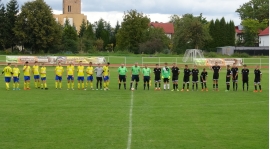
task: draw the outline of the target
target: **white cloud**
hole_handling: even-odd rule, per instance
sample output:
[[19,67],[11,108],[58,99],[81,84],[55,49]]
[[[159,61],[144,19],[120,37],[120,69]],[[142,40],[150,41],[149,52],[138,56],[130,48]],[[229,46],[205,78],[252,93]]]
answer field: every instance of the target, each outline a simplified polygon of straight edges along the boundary
[[[117,20],[121,22],[123,15],[124,11],[135,9],[139,12],[149,15],[152,21],[165,22],[169,22],[169,16],[173,14],[182,15],[188,13],[196,15],[202,13],[204,17],[208,20],[224,17],[227,21],[232,20],[235,22],[235,25],[239,24],[241,20],[239,19],[238,14],[234,12],[241,5],[249,1],[250,0],[185,0],[187,1],[181,0],[124,0],[126,1],[120,0],[82,0],[82,12],[87,15],[90,22],[96,21],[102,18],[109,22],[114,26]],[[45,0],[46,3],[52,7],[55,12],[60,12],[62,9],[62,0]],[[21,5],[30,0],[18,0],[18,3]],[[5,3],[10,0],[1,0]]]

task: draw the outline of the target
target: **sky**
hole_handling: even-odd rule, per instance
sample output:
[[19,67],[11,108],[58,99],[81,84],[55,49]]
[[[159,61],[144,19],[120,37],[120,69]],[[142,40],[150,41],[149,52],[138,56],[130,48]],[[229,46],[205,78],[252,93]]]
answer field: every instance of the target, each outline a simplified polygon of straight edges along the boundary
[[[196,16],[202,13],[204,17],[208,20],[225,18],[226,22],[227,21],[233,20],[235,25],[239,25],[241,22],[239,15],[234,11],[237,9],[243,4],[250,0],[125,0],[127,1],[119,0],[81,0],[82,6],[82,13],[86,15],[88,20],[93,23],[101,18],[108,22],[110,22],[112,26],[115,26],[117,21],[122,22],[124,13],[132,9],[135,9],[139,12],[141,12],[146,15],[151,19],[151,22],[155,22],[155,21],[164,23],[169,21],[169,17],[175,14],[180,16],[184,14],[188,13],[192,14]],[[44,0],[52,9],[54,14],[62,14],[62,0]],[[26,2],[31,0],[17,0],[20,6]],[[10,0],[2,0],[2,2],[6,3]]]

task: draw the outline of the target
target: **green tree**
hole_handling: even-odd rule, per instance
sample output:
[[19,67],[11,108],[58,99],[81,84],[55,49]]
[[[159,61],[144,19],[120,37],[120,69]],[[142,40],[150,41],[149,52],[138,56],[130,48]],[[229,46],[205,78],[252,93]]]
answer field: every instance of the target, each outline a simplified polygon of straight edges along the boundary
[[228,39],[228,45],[233,46],[234,46],[236,41],[235,40],[235,26],[233,21],[231,19],[230,22],[228,24],[228,37],[227,35]]
[[79,43],[78,43],[80,51],[83,52],[81,51],[85,51],[85,47],[83,43],[85,31],[86,31],[87,25],[84,19],[83,18],[82,25],[81,23],[79,34],[78,33],[79,39]]
[[179,53],[183,53],[186,49],[193,48],[197,49],[202,48],[203,48],[205,44],[211,40],[211,35],[210,37],[208,25],[204,23],[204,20],[203,20],[201,15],[197,17],[195,17],[191,14],[186,14],[182,16],[182,18],[178,19],[175,17],[173,17],[177,19],[170,21],[172,22],[176,21],[174,24],[176,27],[175,33],[173,39],[174,47],[173,45],[174,51],[176,51]]
[[144,31],[149,28],[148,27],[150,22],[150,20],[147,16],[142,13],[138,13],[137,10],[132,10],[125,12],[123,17],[123,21],[119,30],[116,37],[117,41],[116,45],[120,47],[118,48],[124,50],[128,49],[131,52],[135,53],[139,53],[139,44],[143,42],[142,38],[141,38]]
[[7,31],[7,27],[8,27],[6,23],[6,9],[3,3],[1,3],[1,0],[0,1],[0,27],[1,25],[0,30],[0,45],[3,47],[4,51],[8,42],[7,33],[8,35]]
[[9,44],[9,46],[11,46],[12,51],[13,51],[15,44],[16,46],[17,41],[16,36],[14,31],[15,25],[15,24],[17,21],[17,15],[19,11],[19,6],[17,0],[11,0],[7,3],[6,10],[6,17],[5,21],[7,29],[7,36]]
[[115,27],[112,31],[111,39],[111,43],[113,44],[113,50],[116,46],[116,36],[120,28],[120,25],[118,20]]
[[242,21],[242,24],[244,28],[243,33],[244,31],[243,39],[244,37],[244,45],[247,46],[256,46],[256,42],[257,43],[259,42],[258,38],[259,30],[263,30],[264,29],[268,26],[267,22],[269,21],[266,20],[261,22],[261,23],[257,20],[251,19],[247,19]]
[[71,26],[68,19],[67,18],[64,24],[63,32],[62,37],[62,50],[63,52],[70,51],[74,53],[78,53],[78,37],[77,32],[73,26]]
[[21,13],[18,16],[18,20],[15,25],[15,29],[14,30],[16,34],[16,37],[21,41],[19,42],[31,49],[33,53],[37,53],[41,50],[45,50],[43,51],[46,52],[53,46],[60,43],[61,39],[61,33],[60,29],[55,20],[53,17],[51,8],[42,0],[34,0],[36,1],[27,2],[23,5],[21,9]]
[[223,16],[220,20],[219,31],[219,38],[220,42],[218,46],[222,47],[223,46],[228,46],[226,45],[227,43],[227,39],[226,34],[228,33],[225,19]]
[[245,3],[239,7],[236,11],[239,15],[241,19],[241,20],[250,19],[254,19],[260,21],[258,22],[262,22],[265,19],[269,19],[269,0],[250,0],[249,2]]

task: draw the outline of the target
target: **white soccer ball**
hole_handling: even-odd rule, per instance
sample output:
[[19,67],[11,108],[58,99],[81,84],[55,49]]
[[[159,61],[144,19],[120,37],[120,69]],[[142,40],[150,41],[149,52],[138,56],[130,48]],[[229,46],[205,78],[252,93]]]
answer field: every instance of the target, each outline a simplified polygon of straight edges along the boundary
[[132,91],[134,91],[134,88],[131,88]]

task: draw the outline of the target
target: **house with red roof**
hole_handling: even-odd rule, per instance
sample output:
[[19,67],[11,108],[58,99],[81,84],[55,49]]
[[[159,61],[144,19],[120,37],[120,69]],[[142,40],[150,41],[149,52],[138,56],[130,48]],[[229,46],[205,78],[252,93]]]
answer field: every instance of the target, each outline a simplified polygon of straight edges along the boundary
[[259,45],[260,47],[269,46],[269,25],[266,29],[261,32],[260,31],[259,38]]
[[174,33],[174,28],[173,23],[165,23],[151,22],[150,25],[151,27],[158,28],[162,28],[167,36],[171,39]]
[[243,26],[241,25],[237,25],[239,26],[235,26],[235,38],[236,42],[243,43],[244,39],[243,38]]

